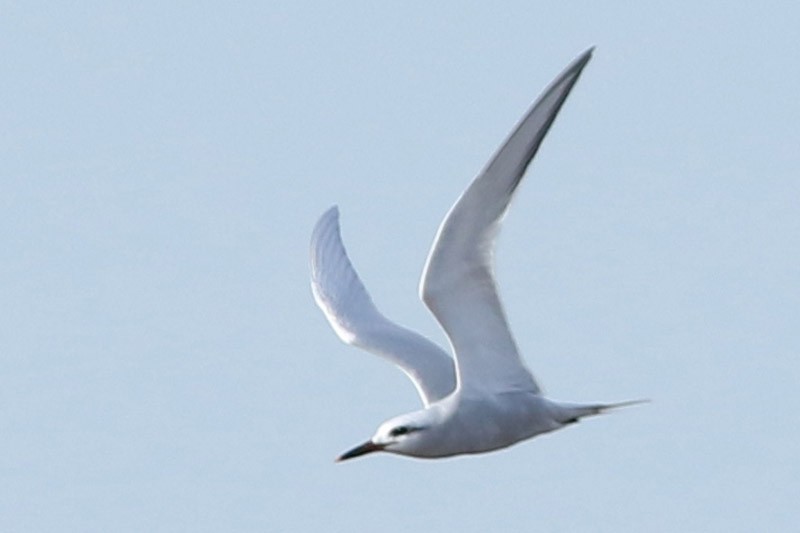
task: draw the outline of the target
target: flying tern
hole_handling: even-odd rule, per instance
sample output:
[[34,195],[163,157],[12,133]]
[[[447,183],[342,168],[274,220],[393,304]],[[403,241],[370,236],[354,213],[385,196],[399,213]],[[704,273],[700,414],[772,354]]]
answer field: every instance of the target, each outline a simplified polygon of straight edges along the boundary
[[316,222],[311,241],[311,274],[313,296],[340,340],[384,357],[402,369],[414,383],[424,408],[385,421],[368,441],[337,457],[340,461],[379,451],[421,458],[436,458],[498,450],[529,438],[571,425],[580,419],[641,401],[584,404],[555,401],[544,397],[539,386],[521,358],[500,301],[493,272],[494,243],[502,221],[516,189],[560,109],[592,55],[591,48],[574,60],[544,91],[496,153],[449,210],[437,232],[420,281],[420,297],[446,333],[455,359],[430,340],[389,320],[376,307],[347,256],[340,234],[338,207],[332,207]]

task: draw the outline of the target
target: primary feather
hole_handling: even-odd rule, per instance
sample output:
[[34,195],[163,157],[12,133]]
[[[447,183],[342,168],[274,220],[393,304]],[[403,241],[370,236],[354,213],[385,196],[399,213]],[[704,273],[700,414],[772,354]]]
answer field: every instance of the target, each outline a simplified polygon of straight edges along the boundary
[[590,49],[568,66],[545,91],[521,121],[498,151],[451,208],[438,230],[423,273],[420,286],[421,297],[445,331],[456,355],[459,387],[477,387],[490,390],[528,390],[539,392],[539,387],[521,359],[498,295],[493,270],[494,241],[509,204],[529,164],[592,53]]

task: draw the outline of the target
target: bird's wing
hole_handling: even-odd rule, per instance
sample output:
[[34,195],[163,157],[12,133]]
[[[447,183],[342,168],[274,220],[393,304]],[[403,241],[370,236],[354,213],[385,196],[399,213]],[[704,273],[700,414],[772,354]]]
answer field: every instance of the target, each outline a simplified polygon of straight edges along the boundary
[[498,391],[511,388],[539,391],[537,384],[520,357],[497,292],[493,269],[494,241],[509,203],[529,164],[592,53],[590,48],[569,65],[543,93],[483,170],[463,193],[450,210],[439,228],[422,275],[420,293],[422,299],[444,329],[456,355],[458,387]]
[[390,321],[379,312],[358,276],[349,259],[340,235],[338,208],[334,206],[322,215],[313,230],[311,242],[311,282],[314,298],[338,336],[344,342],[384,357],[402,369],[412,380],[426,406],[446,396],[455,389],[456,377],[453,359],[437,345],[420,335]]

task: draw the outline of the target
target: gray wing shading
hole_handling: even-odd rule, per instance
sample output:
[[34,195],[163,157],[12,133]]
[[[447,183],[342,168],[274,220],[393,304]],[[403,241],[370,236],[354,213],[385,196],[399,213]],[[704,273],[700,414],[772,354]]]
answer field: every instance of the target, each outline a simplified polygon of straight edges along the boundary
[[498,391],[512,389],[539,391],[539,387],[521,359],[498,295],[493,270],[493,257],[495,238],[512,197],[525,172],[561,107],[591,56],[591,48],[569,65],[542,94],[482,171],[462,194],[447,214],[439,229],[428,258],[420,285],[420,296],[446,332],[456,356],[459,387]]
[[456,379],[453,359],[438,346],[424,337],[392,322],[382,315],[371,299],[349,259],[340,236],[338,208],[334,206],[322,215],[313,230],[311,242],[311,279],[312,291],[316,302],[341,340],[387,359],[402,369],[413,382],[425,406],[450,394],[455,388]]

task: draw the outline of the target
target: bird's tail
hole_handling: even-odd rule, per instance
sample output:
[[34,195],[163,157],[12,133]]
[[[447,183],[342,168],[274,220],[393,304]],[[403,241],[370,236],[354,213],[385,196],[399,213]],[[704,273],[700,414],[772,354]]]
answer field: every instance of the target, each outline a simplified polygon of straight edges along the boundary
[[560,411],[559,421],[564,424],[572,423],[576,422],[580,419],[586,417],[601,414],[614,409],[645,403],[649,403],[650,399],[640,399],[608,404],[593,404],[589,405],[581,404],[571,404],[559,403]]

